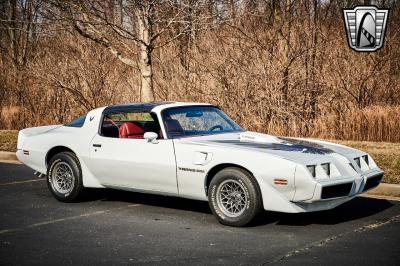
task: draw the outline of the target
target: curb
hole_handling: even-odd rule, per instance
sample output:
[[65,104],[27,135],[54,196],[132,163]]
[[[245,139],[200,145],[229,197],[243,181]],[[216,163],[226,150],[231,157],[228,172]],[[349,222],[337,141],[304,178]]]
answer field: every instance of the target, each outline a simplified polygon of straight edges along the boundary
[[373,196],[375,195],[380,196],[384,196],[391,197],[400,198],[400,185],[398,184],[381,183],[379,186],[365,193],[365,194]]
[[[400,185],[398,184],[381,183],[379,186],[365,193],[365,195],[374,196],[383,196],[396,198],[400,198]],[[2,161],[6,163],[20,163],[16,156],[15,152],[12,152],[0,151],[0,161]]]
[[15,161],[19,162],[18,158],[17,157],[15,152],[0,151],[0,160],[9,161]]

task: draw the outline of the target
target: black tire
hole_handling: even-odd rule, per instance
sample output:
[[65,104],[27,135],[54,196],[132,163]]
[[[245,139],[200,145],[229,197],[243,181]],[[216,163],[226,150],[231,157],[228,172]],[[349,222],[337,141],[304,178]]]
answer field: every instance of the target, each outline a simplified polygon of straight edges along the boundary
[[[62,152],[53,156],[50,160],[48,165],[47,174],[47,184],[50,191],[55,198],[60,201],[65,202],[72,202],[77,200],[82,194],[84,189],[82,177],[82,173],[79,161],[75,154],[71,152]],[[70,186],[67,185],[61,186],[55,181],[56,177],[56,171],[60,168],[68,169],[64,171],[68,177],[67,178],[67,182]],[[61,189],[67,187],[69,189]]]
[[[208,197],[210,208],[221,224],[232,226],[244,226],[250,223],[262,209],[262,199],[260,190],[256,181],[250,173],[242,169],[233,167],[229,167],[222,170],[214,176],[210,183],[208,191]],[[225,204],[223,200],[233,202],[221,195],[227,195],[225,194],[235,195],[231,197],[235,203],[240,202],[242,204],[236,206],[233,210],[238,212],[234,214],[234,212],[230,212],[226,206],[233,206],[229,203]],[[233,186],[241,192],[239,197],[235,192],[230,193],[226,192],[226,189]]]

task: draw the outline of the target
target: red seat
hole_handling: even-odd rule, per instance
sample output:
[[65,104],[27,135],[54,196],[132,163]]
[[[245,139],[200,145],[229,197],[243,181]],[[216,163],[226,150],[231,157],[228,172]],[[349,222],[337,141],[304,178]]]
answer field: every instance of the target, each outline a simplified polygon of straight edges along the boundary
[[144,131],[144,129],[138,125],[132,122],[125,122],[120,126],[119,131],[119,138],[126,138],[139,139],[143,139]]

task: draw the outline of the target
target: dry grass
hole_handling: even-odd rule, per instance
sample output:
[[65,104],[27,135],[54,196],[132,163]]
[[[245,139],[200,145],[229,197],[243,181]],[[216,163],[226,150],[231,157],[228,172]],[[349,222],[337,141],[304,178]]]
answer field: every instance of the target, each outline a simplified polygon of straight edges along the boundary
[[21,109],[19,107],[15,106],[4,106],[0,108],[0,128],[5,129],[14,129],[18,127],[17,122],[18,124],[17,120],[19,119],[19,114],[21,113]]
[[[309,134],[317,138],[343,140],[365,141],[382,142],[400,142],[400,134],[398,134],[400,127],[400,106],[370,106],[366,108],[360,109],[354,107],[344,112],[322,116],[315,120],[313,123],[311,121],[312,132]],[[299,133],[304,136],[304,130]],[[306,120],[304,124],[310,124]]]
[[384,182],[400,184],[400,143],[377,142],[357,141],[335,141],[335,142],[368,152],[374,159],[379,166],[385,171]]
[[[375,142],[359,141],[333,141],[335,142],[362,150],[367,152],[372,155],[377,164],[382,168],[385,172],[384,182],[400,184],[400,143]],[[0,151],[15,151],[17,143],[17,137],[18,131],[14,130],[0,130]]]
[[17,145],[17,141],[18,131],[16,130],[0,130],[0,151],[16,151]]

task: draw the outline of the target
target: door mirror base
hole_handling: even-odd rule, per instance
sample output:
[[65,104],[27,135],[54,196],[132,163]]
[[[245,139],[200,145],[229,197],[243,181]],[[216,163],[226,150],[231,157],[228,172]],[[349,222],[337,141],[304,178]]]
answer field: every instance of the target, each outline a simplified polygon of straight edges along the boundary
[[149,142],[154,143],[152,144],[156,144],[158,143],[158,139],[157,141],[158,134],[154,132],[145,132],[143,137]]

